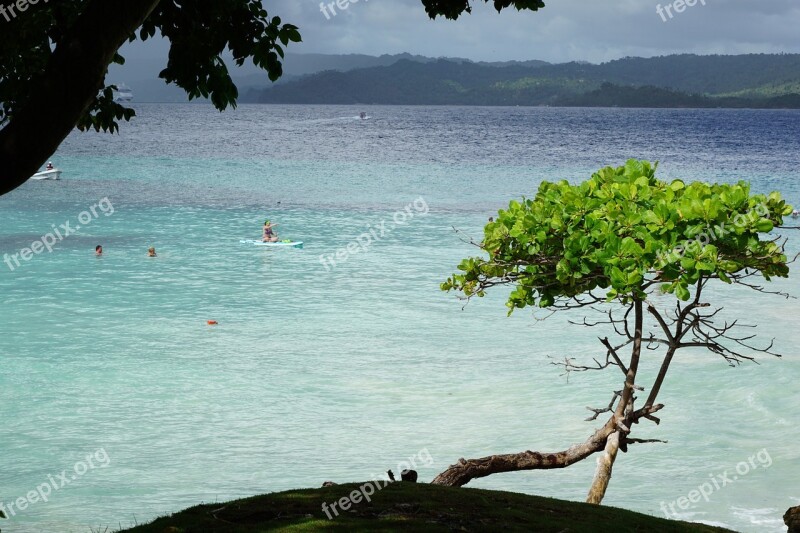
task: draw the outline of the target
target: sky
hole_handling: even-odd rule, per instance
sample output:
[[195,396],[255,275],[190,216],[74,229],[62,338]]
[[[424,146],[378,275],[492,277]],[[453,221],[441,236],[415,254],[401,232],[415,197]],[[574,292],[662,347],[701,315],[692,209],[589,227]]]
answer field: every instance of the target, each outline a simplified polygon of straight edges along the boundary
[[[672,2],[651,0],[545,0],[546,7],[538,12],[518,12],[512,8],[498,14],[490,4],[473,0],[473,13],[454,21],[429,19],[420,0],[338,0],[346,9],[326,8],[327,15],[321,11],[320,0],[263,0],[270,15],[299,26],[304,42],[288,46],[288,53],[370,54],[376,55],[406,52],[433,57],[460,57],[481,61],[496,61],[537,59],[552,62],[585,61],[598,63],[628,56],[648,57],[678,53],[719,54],[800,52],[800,0],[678,0],[696,4],[678,12]],[[140,65],[155,75],[165,64],[168,43],[158,38],[151,41],[126,45],[122,50],[130,68]]]
[[[420,0],[359,0],[333,15],[326,16],[321,12],[319,0],[266,0],[264,6],[300,28],[305,40],[295,51],[303,52],[380,54],[406,52],[429,56],[453,56],[485,61],[538,59],[553,62],[581,60],[597,63],[627,56],[649,57],[674,53],[721,53],[800,52],[800,2],[796,0],[696,0],[693,7],[685,6],[681,13],[676,12],[671,2],[651,0],[545,0],[546,7],[538,12],[518,12],[512,8],[498,14],[490,3],[472,1],[473,13],[453,21],[428,19]],[[656,10],[660,4],[662,15]]]

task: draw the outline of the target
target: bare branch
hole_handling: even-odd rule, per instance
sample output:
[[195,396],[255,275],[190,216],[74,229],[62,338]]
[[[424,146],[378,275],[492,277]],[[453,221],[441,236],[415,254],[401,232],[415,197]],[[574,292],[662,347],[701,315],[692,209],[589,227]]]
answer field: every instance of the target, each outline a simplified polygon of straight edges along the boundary
[[645,439],[631,438],[627,438],[625,443],[629,444],[658,443],[662,443],[666,444],[669,442],[665,440],[655,439]]
[[658,404],[654,405],[646,405],[632,414],[632,418],[635,424],[642,418],[646,418],[650,420],[655,421],[658,425],[660,422],[660,420],[652,415],[654,413],[659,411],[664,408],[664,404]]
[[623,374],[628,374],[628,368],[626,367],[617,353],[617,349],[625,346],[633,341],[629,341],[623,344],[616,348],[612,346],[610,342],[607,337],[604,339],[599,339],[604,346],[608,349],[607,355],[613,358],[617,366],[622,370]]
[[597,419],[600,414],[608,412],[613,412],[615,403],[617,399],[622,395],[622,391],[614,391],[614,394],[607,408],[602,409],[598,409],[587,407],[587,409],[595,413],[592,417],[586,419],[585,421],[593,421]]
[[655,317],[656,320],[669,341],[670,345],[674,344],[674,338],[671,333],[669,327],[660,313],[656,309],[653,305],[648,305],[648,312]]

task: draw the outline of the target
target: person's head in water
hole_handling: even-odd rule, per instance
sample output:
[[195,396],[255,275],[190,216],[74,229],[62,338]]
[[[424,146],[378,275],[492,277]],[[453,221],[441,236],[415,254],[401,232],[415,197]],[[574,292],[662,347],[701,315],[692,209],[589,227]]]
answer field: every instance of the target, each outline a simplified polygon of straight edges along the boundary
[[95,254],[98,256],[102,255],[103,251],[102,245],[97,245],[95,249]]
[[148,256],[151,257],[157,257],[156,251],[154,247],[150,247],[148,250]]

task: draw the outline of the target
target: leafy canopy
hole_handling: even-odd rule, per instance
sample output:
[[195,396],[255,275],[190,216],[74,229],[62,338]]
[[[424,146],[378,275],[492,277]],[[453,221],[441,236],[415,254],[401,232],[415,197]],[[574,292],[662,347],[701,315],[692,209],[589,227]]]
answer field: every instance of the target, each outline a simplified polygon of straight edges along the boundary
[[[159,76],[168,83],[173,83],[185,90],[190,98],[207,97],[220,111],[235,105],[239,94],[222,57],[226,50],[240,66],[250,60],[274,81],[281,76],[284,47],[292,42],[298,42],[302,39],[296,26],[283,23],[279,17],[270,17],[260,0],[190,0],[185,2],[159,1],[137,32],[129,36],[129,41],[150,39],[160,35],[170,42],[168,64]],[[32,94],[30,88],[39,81],[59,46],[75,46],[72,30],[88,10],[90,0],[66,0],[47,4],[39,3],[8,22],[0,18],[5,28],[0,34],[0,126],[11,120],[17,110],[23,108]],[[129,120],[135,112],[113,101],[112,85],[102,87],[77,124],[80,129],[117,131],[117,120]],[[123,64],[125,59],[117,53],[113,62]],[[104,24],[102,20],[87,21],[96,26]]]
[[751,195],[749,183],[726,184],[686,183],[677,179],[668,183],[655,178],[656,165],[645,161],[629,160],[625,166],[601,169],[587,181],[574,186],[566,181],[542,183],[535,198],[511,202],[507,210],[501,210],[496,220],[486,225],[482,248],[489,256],[465,259],[459,266],[460,272],[442,284],[442,289],[460,291],[467,297],[484,295],[485,288],[500,284],[516,285],[507,302],[510,311],[532,305],[543,307],[599,289],[605,290],[606,298],[627,301],[645,298],[647,289],[655,285],[685,301],[690,297],[689,287],[704,279],[716,278],[730,284],[742,272],[759,272],[766,278],[788,276],[787,258],[776,239],[762,239],[760,235],[771,232],[792,210],[777,192]]

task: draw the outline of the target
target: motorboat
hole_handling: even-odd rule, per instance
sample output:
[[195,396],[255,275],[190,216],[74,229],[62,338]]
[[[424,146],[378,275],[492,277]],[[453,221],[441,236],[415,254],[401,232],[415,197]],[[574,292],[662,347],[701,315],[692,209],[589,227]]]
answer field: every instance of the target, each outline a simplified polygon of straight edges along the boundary
[[126,85],[121,83],[122,84],[116,84],[116,90],[113,91],[113,96],[114,102],[120,103],[124,102],[126,103],[132,101],[134,97],[131,88]]
[[30,179],[35,180],[59,180],[62,173],[60,169],[50,166],[50,167],[33,175]]

